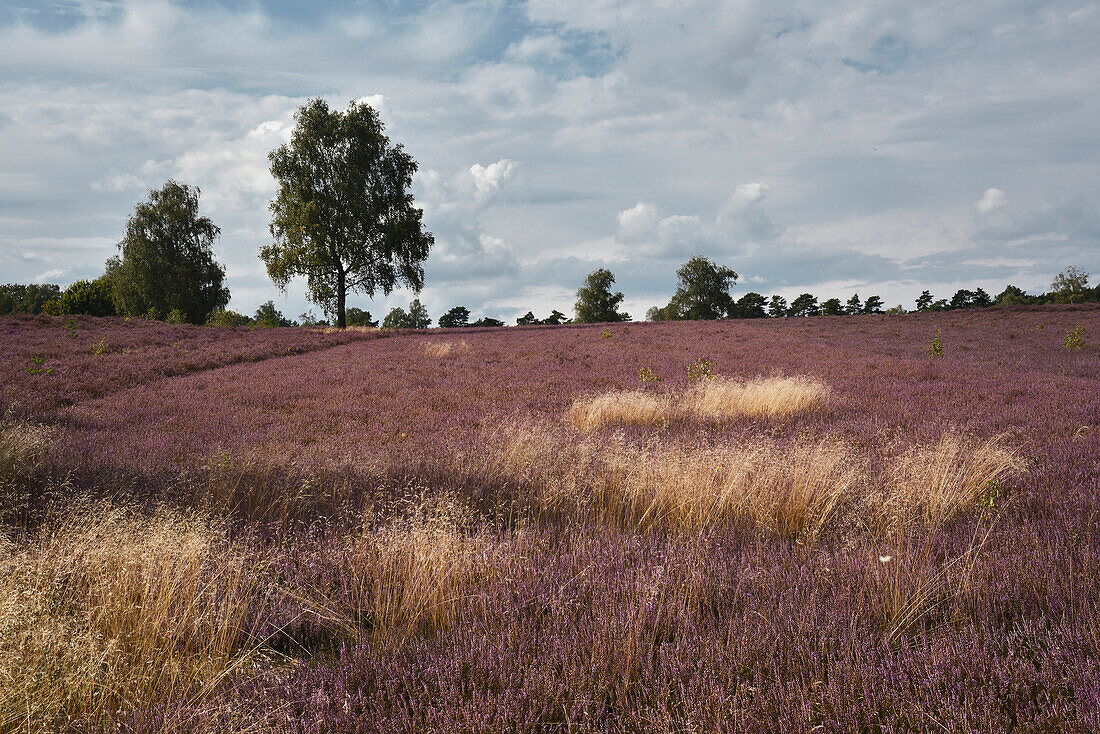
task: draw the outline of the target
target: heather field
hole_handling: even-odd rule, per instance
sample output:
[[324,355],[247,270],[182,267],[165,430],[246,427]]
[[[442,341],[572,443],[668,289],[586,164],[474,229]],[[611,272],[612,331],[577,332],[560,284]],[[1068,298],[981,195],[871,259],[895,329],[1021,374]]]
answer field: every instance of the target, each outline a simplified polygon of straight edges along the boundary
[[[402,332],[217,329],[84,317],[5,317],[0,324],[0,731],[394,732],[997,732],[1100,731],[1100,310],[1093,306],[1047,306],[919,314]],[[1065,348],[1065,336],[1078,325],[1082,348]],[[938,331],[944,353],[928,354]]]

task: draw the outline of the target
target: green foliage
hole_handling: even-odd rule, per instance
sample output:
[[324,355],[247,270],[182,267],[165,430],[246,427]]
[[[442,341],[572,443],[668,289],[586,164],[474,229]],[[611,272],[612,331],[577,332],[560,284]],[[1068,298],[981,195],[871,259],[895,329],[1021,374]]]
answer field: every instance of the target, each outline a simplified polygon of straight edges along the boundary
[[665,316],[670,320],[708,320],[735,315],[736,306],[728,290],[737,282],[738,275],[735,271],[727,267],[717,265],[705,257],[693,256],[677,270],[678,284],[677,289],[665,310]]
[[641,367],[639,370],[639,378],[643,384],[653,384],[661,382],[663,378],[657,375],[648,367]]
[[612,337],[612,333],[608,330],[606,329],[601,333],[602,338],[608,339]]
[[787,315],[787,303],[786,299],[778,295],[773,295],[770,300],[767,312],[769,317],[779,318]]
[[944,356],[944,346],[941,337],[941,333],[938,329],[933,338],[927,351],[928,355],[932,357],[940,357]]
[[179,325],[187,322],[186,316],[179,308],[173,308],[165,315],[165,321],[170,324],[174,324]]
[[672,311],[671,306],[667,305],[663,307],[651,306],[646,312],[645,317],[647,321],[665,321],[674,320],[675,315]]
[[230,328],[248,325],[251,321],[247,316],[231,310],[223,309],[217,309],[210,314],[205,323],[206,326]]
[[425,307],[420,303],[419,299],[414,299],[410,304],[408,312],[399,307],[393,308],[382,322],[382,329],[395,329],[399,328],[410,329],[425,329],[430,327],[431,319]]
[[1077,303],[1089,300],[1090,295],[1088,285],[1089,273],[1074,266],[1069,266],[1055,277],[1051,285],[1051,300],[1056,303]]
[[541,323],[534,315],[532,311],[528,311],[528,312],[516,320],[516,324],[520,326],[524,326],[537,325]]
[[199,189],[170,180],[159,190],[150,191],[147,201],[137,204],[127,224],[126,234],[118,245],[121,256],[108,259],[105,279],[112,291],[117,312],[127,315],[160,315],[178,311],[186,322],[202,324],[214,310],[225,307],[229,300],[229,291],[223,285],[226,270],[213,259],[212,247],[221,230],[208,219],[198,215]]
[[369,327],[373,328],[379,325],[378,321],[373,319],[370,312],[354,307],[348,307],[346,310],[346,326],[352,326]]
[[17,314],[41,314],[43,305],[52,299],[57,299],[60,295],[60,287],[55,284],[5,284],[0,286],[0,315]]
[[755,292],[749,292],[736,301],[735,308],[735,314],[737,318],[763,318],[767,317],[767,309],[768,301],[762,294]]
[[885,314],[891,316],[902,315],[908,313],[902,304],[898,304],[885,310]]
[[819,316],[820,308],[816,297],[808,293],[801,294],[792,301],[788,310],[788,315],[798,317]]
[[409,317],[406,311],[400,307],[393,307],[383,320],[381,326],[382,329],[387,329],[410,328],[407,324],[409,323]]
[[264,328],[288,327],[296,325],[293,321],[286,318],[274,305],[273,301],[269,300],[261,305],[257,310],[253,318],[253,322],[258,326]]
[[418,299],[414,299],[410,304],[408,313],[409,323],[409,328],[418,329],[426,329],[431,326],[432,320],[427,310]]
[[364,102],[351,102],[345,111],[330,110],[326,102],[317,97],[299,109],[290,142],[270,153],[269,159],[279,190],[270,205],[272,243],[260,251],[269,275],[281,290],[296,276],[306,276],[309,298],[335,317],[338,328],[346,327],[346,293],[389,294],[398,282],[418,291],[423,287],[423,264],[435,239],[422,227],[422,210],[414,207],[410,189],[417,164],[401,145],[391,143],[375,110]]
[[568,322],[566,315],[558,310],[554,309],[548,317],[540,322],[544,325],[560,325]]
[[482,317],[482,318],[468,325],[472,327],[502,327],[505,325],[503,321],[490,317]]
[[852,297],[847,300],[845,308],[845,315],[857,315],[864,312],[862,302],[857,292]]
[[1084,345],[1084,339],[1081,325],[1078,324],[1066,334],[1063,340],[1063,347],[1068,350],[1073,349],[1081,350]]
[[930,309],[933,302],[933,298],[929,290],[923,290],[919,297],[916,300],[916,307],[918,312],[926,311]]
[[41,354],[36,353],[30,357],[31,367],[24,367],[24,370],[31,375],[45,374],[47,375],[52,373],[55,368],[51,367],[47,368],[43,366],[46,358]]
[[322,317],[320,318],[315,315],[312,309],[311,309],[299,315],[298,322],[302,327],[313,327],[326,326],[328,325],[328,321]]
[[973,291],[966,289],[959,289],[952,297],[948,305],[949,309],[974,308],[978,308],[990,306],[993,302],[987,293],[980,287]]
[[105,339],[101,339],[98,343],[93,345],[91,349],[91,353],[96,356],[104,354],[108,351],[108,346],[106,343]]
[[465,306],[455,306],[440,317],[438,323],[441,328],[459,328],[469,326],[469,320],[470,312]]
[[59,314],[78,314],[96,316],[110,316],[115,314],[112,291],[106,279],[102,277],[94,281],[80,280],[73,283],[58,298],[57,310]]
[[1035,299],[1027,295],[1024,290],[1016,286],[1008,284],[1002,292],[998,294],[994,300],[994,304],[999,306],[1020,305],[1024,305],[1033,303]]
[[629,314],[619,312],[618,307],[624,297],[622,292],[611,293],[611,287],[615,281],[615,277],[609,270],[600,268],[588,275],[577,292],[577,298],[575,309],[577,323],[593,323],[630,321]]
[[711,380],[715,378],[717,365],[709,359],[705,357],[700,357],[691,365],[687,369],[689,382],[697,382],[703,380]]
[[844,314],[844,308],[840,299],[834,297],[826,300],[821,303],[820,315],[831,316],[838,316]]
[[977,503],[980,508],[992,510],[995,506],[996,502],[1000,497],[999,485],[997,481],[992,479],[987,481],[985,490],[979,498]]
[[878,314],[882,313],[883,300],[878,295],[869,296],[864,303],[862,313],[867,314]]

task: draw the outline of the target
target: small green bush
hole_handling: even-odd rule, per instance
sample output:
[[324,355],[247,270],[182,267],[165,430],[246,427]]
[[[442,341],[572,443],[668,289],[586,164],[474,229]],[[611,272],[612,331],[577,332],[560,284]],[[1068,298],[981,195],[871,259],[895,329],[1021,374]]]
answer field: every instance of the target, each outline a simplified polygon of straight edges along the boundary
[[1084,342],[1082,327],[1078,324],[1066,334],[1063,340],[1063,347],[1068,350],[1073,349],[1079,350],[1083,348]]
[[941,338],[941,333],[938,329],[933,338],[927,351],[928,355],[932,357],[943,357],[945,352],[944,345]]
[[694,364],[688,367],[688,377],[690,382],[697,382],[705,379],[710,380],[715,378],[717,365],[708,358],[704,357],[699,357]]

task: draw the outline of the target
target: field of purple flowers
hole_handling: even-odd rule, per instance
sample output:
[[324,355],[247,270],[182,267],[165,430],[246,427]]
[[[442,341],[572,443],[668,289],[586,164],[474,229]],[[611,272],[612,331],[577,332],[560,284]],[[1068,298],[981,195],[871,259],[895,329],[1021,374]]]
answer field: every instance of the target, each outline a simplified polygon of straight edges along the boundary
[[[17,318],[0,320],[0,398],[7,404],[0,568],[0,698],[0,732],[49,730],[370,732],[550,731],[1098,731],[1100,715],[1100,307],[1053,306],[879,316],[406,332],[329,334],[301,329],[221,330],[105,319]],[[698,420],[687,414],[580,431],[567,418],[576,403],[608,396],[628,416],[647,400],[687,400],[712,377],[719,383],[800,376],[821,387],[822,405],[802,411]],[[995,469],[976,460],[987,448],[1001,458]],[[938,332],[943,354],[929,353]]]

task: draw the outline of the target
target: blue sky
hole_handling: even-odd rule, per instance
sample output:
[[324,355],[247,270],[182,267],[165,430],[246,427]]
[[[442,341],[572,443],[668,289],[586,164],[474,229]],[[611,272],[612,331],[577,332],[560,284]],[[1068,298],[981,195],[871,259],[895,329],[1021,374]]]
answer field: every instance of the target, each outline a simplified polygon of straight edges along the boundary
[[[421,297],[434,317],[457,303],[508,321],[525,312],[570,311],[580,280],[598,266],[612,269],[632,315],[669,300],[678,265],[695,253],[708,256],[742,274],[734,291],[846,297],[856,291],[908,306],[924,287],[945,298],[961,287],[999,291],[1008,282],[1039,292],[1068,264],[1100,273],[1100,5],[1088,2],[621,2],[614,0],[310,3],[71,0],[62,2],[0,2],[0,282],[67,282],[100,274],[135,203],[170,177],[202,188],[201,210],[223,229],[215,254],[227,268],[232,308],[249,313],[268,298],[291,317],[310,309],[300,283],[279,295],[256,255],[269,238],[267,202],[275,192],[265,155],[288,137],[298,105],[318,95],[339,106],[364,97],[378,108],[390,134],[419,161],[415,197],[436,240]],[[412,298],[399,290],[389,297],[351,299],[377,315]]]

